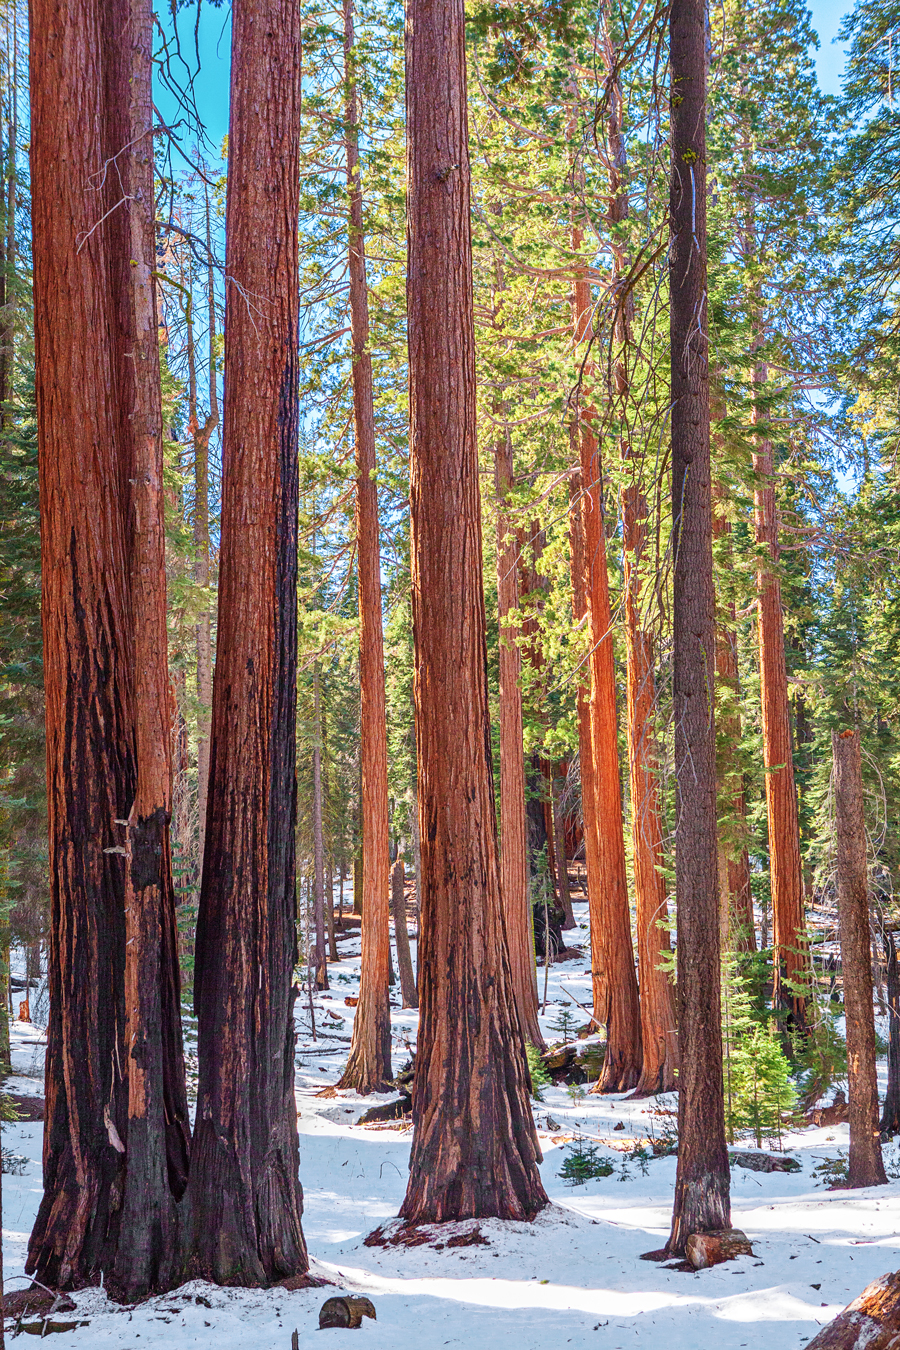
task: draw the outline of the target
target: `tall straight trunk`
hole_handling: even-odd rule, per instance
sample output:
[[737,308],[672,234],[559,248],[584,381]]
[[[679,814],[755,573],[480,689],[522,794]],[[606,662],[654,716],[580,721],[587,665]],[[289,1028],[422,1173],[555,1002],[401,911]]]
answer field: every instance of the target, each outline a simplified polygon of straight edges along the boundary
[[637,1096],[669,1091],[676,1087],[679,1063],[673,987],[662,963],[670,952],[669,934],[664,925],[668,917],[657,766],[654,720],[656,696],[651,635],[641,628],[639,616],[640,586],[638,571],[646,536],[646,504],[634,485],[626,489],[624,507],[628,745],[640,989],[640,1006],[642,1041],[642,1072],[636,1088]]
[[363,866],[362,958],[360,992],[349,1059],[340,1084],[364,1094],[385,1090],[392,1082],[389,998],[390,962],[389,905],[389,833],[386,710],[375,430],[362,199],[358,143],[358,109],[355,68],[353,0],[344,0],[344,29],[346,156],[349,205],[349,263],[354,417],[357,465],[356,519],[359,587],[361,724],[361,815]]
[[[593,1014],[598,1024],[606,1025],[609,1015],[609,992],[602,935],[601,880],[599,849],[599,831],[597,819],[598,801],[595,785],[594,755],[591,731],[589,674],[578,683],[576,704],[587,892],[590,930]],[[580,470],[570,474],[569,484],[570,496],[569,522],[573,617],[578,627],[587,622],[587,597],[582,510],[581,506],[582,488]]]
[[879,1127],[880,1131],[893,1136],[900,1131],[900,976],[894,932],[886,927],[883,933],[884,949],[885,953],[889,1042],[887,1059],[888,1065],[886,1090]]
[[0,237],[3,264],[0,277],[0,427],[5,426],[7,421],[6,407],[12,395],[12,375],[14,364],[15,324],[15,285],[17,250],[16,232],[17,212],[18,83],[18,49],[17,8],[14,4],[12,20],[12,50],[9,65],[9,96],[10,104],[9,135],[6,178],[6,201],[5,240]]
[[[198,586],[208,590],[211,581],[209,483],[209,446],[212,435],[219,424],[219,415],[215,350],[216,318],[214,275],[211,260],[207,269],[208,340],[207,360],[209,412],[202,425],[198,422],[193,334],[189,332],[188,349],[191,388],[193,395],[189,426],[194,445],[194,505],[193,538],[195,549],[194,579]],[[204,602],[198,616],[195,636],[198,715],[197,758],[199,833],[199,858],[201,867],[204,847],[209,785],[209,766],[213,668],[210,609]],[[207,252],[211,259],[212,238],[208,187],[205,191],[205,219]]]
[[495,486],[499,503],[497,563],[499,646],[500,796],[501,839],[500,875],[514,994],[526,1041],[541,1050],[544,1044],[539,1024],[532,917],[529,889],[521,676],[522,658],[515,627],[505,620],[519,606],[518,541],[505,508],[505,498],[514,485],[514,466],[511,440],[506,430],[496,438],[494,449]]
[[[722,830],[719,835],[721,908],[723,912],[722,937],[730,950],[749,952],[756,950],[755,924],[750,879],[749,855],[746,845],[746,804],[743,775],[736,761],[735,749],[741,739],[741,717],[736,705],[740,690],[736,633],[734,629],[735,606],[733,601],[729,605],[728,624],[717,620],[715,661],[717,688],[724,688],[733,702],[725,716],[719,715],[720,751],[720,778],[719,787],[732,827],[732,839]],[[732,528],[722,510],[714,504],[713,523],[714,537],[728,541]],[[713,485],[714,503],[718,501],[719,485]]]
[[313,790],[314,889],[313,896],[315,945],[314,950],[315,983],[318,989],[328,989],[326,946],[325,884],[323,816],[322,725],[321,702],[321,679],[318,661],[313,672],[314,702]]
[[[670,947],[668,933],[662,925],[668,919],[663,854],[656,747],[653,721],[656,701],[652,635],[641,624],[641,571],[647,539],[647,504],[639,483],[640,468],[626,434],[622,436],[621,458],[632,468],[632,481],[626,485],[622,498],[624,562],[626,673],[626,717],[639,974],[642,1064],[636,1092],[641,1095],[671,1090],[677,1085],[678,1053],[673,987],[661,964]],[[617,54],[613,45],[607,16],[604,12],[602,44],[607,76],[606,150],[610,201],[608,220],[614,231],[612,240],[614,283],[621,285],[628,270],[628,259],[620,229],[629,216],[628,171]],[[613,338],[617,349],[613,373],[612,399],[622,428],[628,427],[634,295],[626,290],[618,304],[613,323]]]
[[336,942],[334,905],[333,872],[333,857],[330,850],[327,857],[326,878],[326,916],[328,947],[328,959],[333,962],[340,960]]
[[[590,637],[590,719],[599,863],[599,900],[597,906],[607,988],[607,1042],[603,1068],[594,1092],[623,1091],[634,1088],[640,1078],[642,1059],[640,1010],[628,898],[618,746],[616,687],[603,506],[600,449],[590,410],[583,399],[576,418],[582,490],[581,503],[587,608]],[[573,323],[575,351],[589,339],[592,309],[589,280],[580,274],[573,283]],[[581,231],[575,227],[572,242],[576,254],[581,245]]]
[[412,964],[407,924],[404,865],[399,857],[393,865],[391,873],[391,902],[403,1008],[418,1009],[418,1000],[415,975]]
[[308,1262],[302,1231],[294,1077],[293,971],[296,961],[296,620],[298,476],[298,203],[300,124],[300,10],[289,0],[236,0],[233,10],[229,163],[226,215],[226,329],[223,440],[223,479],[217,657],[214,677],[209,806],[196,944],[195,1003],[198,1019],[199,1085],[188,1200],[191,1208],[187,1272],[223,1284],[255,1286],[305,1272]]
[[128,1095],[125,1182],[121,1216],[122,1234],[110,1285],[129,1301],[172,1286],[178,1277],[175,1204],[186,1188],[190,1134],[182,1045],[180,991],[170,839],[172,773],[167,645],[162,410],[155,284],[156,250],[151,85],[152,55],[152,11],[150,0],[109,0],[105,7],[111,147],[127,147],[116,163],[128,205],[114,220],[121,233],[111,257],[111,290],[117,310],[117,348],[121,455],[130,492],[127,540],[133,644],[133,704],[138,780],[125,834],[126,859],[124,1044]]
[[670,309],[672,492],[674,563],[673,596],[673,707],[676,795],[677,1005],[681,1068],[679,1078],[679,1147],[672,1226],[667,1248],[680,1256],[691,1233],[730,1227],[730,1173],[725,1139],[717,870],[714,686],[715,610],[712,558],[712,525],[707,320],[706,159],[706,0],[674,0],[670,12],[671,150],[670,221]]
[[567,765],[564,761],[562,767],[563,773],[561,779],[556,779],[551,775],[550,789],[551,793],[551,809],[553,828],[554,851],[558,893],[565,916],[563,928],[568,930],[576,927],[572,906],[568,872],[568,863],[565,833],[565,819],[561,803],[561,797],[566,783]]
[[412,589],[415,660],[414,686],[422,872],[422,905],[419,956],[420,1027],[413,1098],[415,1126],[408,1187],[400,1214],[413,1223],[493,1216],[521,1220],[534,1216],[547,1202],[538,1171],[540,1152],[529,1103],[524,1034],[515,1001],[501,898],[491,761],[478,459],[475,418],[475,363],[464,11],[462,0],[409,0],[406,30],[406,99],[408,138],[408,312],[410,401]]
[[869,919],[868,884],[860,735],[858,730],[831,731],[833,751],[837,889],[847,1046],[849,1127],[849,1186],[862,1187],[887,1184],[879,1135],[879,1103],[877,1082],[871,945]]
[[[774,987],[775,1005],[788,1010],[792,1027],[802,1031],[806,1026],[807,963],[797,797],[795,785],[785,653],[784,622],[780,581],[775,570],[779,557],[777,509],[773,476],[773,455],[771,441],[761,437],[754,448],[753,463],[760,480],[755,492],[756,539],[768,555],[768,562],[761,563],[757,573],[759,657],[772,905]],[[765,366],[757,366],[753,382],[760,385],[766,378]],[[753,409],[754,422],[759,418],[758,402]]]
[[119,452],[115,366],[109,335],[115,320],[109,301],[110,221],[98,222],[119,197],[110,180],[97,192],[87,186],[108,154],[104,91],[104,7],[96,0],[73,0],[62,10],[54,0],[34,0],[31,9],[31,146],[36,382],[39,446],[51,928],[48,970],[50,1009],[45,1077],[44,1191],[29,1244],[26,1269],[52,1288],[86,1284],[112,1269],[120,1226],[128,1116],[128,1085],[123,1073],[124,978],[126,867],[122,822],[132,810],[137,782],[128,654],[130,622],[126,558],[126,470]]

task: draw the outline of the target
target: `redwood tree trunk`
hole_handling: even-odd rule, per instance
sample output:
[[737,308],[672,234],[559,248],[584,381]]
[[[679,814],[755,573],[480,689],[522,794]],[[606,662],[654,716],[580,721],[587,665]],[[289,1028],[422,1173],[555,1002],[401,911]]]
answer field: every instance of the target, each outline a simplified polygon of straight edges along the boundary
[[[615,673],[602,495],[600,450],[590,411],[583,405],[579,412],[578,429],[582,491],[581,502],[587,607],[591,645],[590,664],[590,711],[598,846],[599,878],[597,910],[607,986],[607,1042],[603,1070],[594,1092],[623,1091],[635,1087],[640,1077],[642,1059],[640,1011],[628,899],[618,747]],[[589,337],[592,310],[589,281],[581,276],[574,283],[574,335],[576,348]],[[573,245],[576,250],[581,242],[580,231],[574,230]]]
[[306,1271],[308,1263],[302,1232],[294,1078],[293,971],[296,960],[295,826],[296,814],[295,737],[296,695],[298,193],[300,85],[300,10],[289,0],[236,0],[233,11],[230,131],[226,229],[226,319],[222,509],[217,657],[214,679],[209,803],[196,949],[195,1002],[198,1018],[199,1087],[189,1189],[191,1236],[187,1272],[222,1284],[262,1285]]
[[880,1143],[872,969],[860,734],[858,730],[832,731],[835,789],[836,869],[848,1063],[849,1149],[849,1185],[855,1188],[887,1183]]
[[532,914],[529,890],[521,677],[522,657],[515,627],[504,622],[508,614],[519,606],[518,542],[503,503],[515,481],[511,440],[505,430],[494,443],[495,485],[500,507],[497,526],[498,542],[497,560],[499,643],[500,802],[501,830],[500,873],[514,993],[526,1041],[543,1051],[544,1043],[539,1024]]
[[124,1050],[128,1090],[125,1185],[122,1206],[122,1235],[110,1286],[129,1301],[172,1286],[178,1276],[175,1205],[186,1187],[190,1133],[182,1048],[180,989],[170,837],[172,776],[167,645],[162,416],[156,297],[153,277],[156,256],[151,86],[152,14],[150,0],[110,0],[105,8],[110,112],[115,119],[110,147],[129,146],[116,161],[123,190],[131,199],[119,215],[119,247],[111,257],[113,295],[118,311],[117,350],[121,452],[130,489],[128,528],[137,786],[126,833],[125,964]]
[[672,1228],[667,1246],[670,1252],[683,1255],[688,1235],[730,1227],[730,1173],[725,1139],[720,991],[720,954],[717,873],[714,684],[715,621],[712,558],[711,484],[707,320],[706,217],[706,6],[703,0],[674,0],[670,10],[671,151],[670,226],[670,298],[672,491],[674,563],[673,600],[673,706],[676,794],[677,1003],[681,1069],[679,1079],[679,1147]]
[[391,870],[391,899],[403,1008],[418,1009],[418,1001],[415,976],[412,964],[406,913],[404,865],[402,859],[398,858]]
[[[591,954],[593,1015],[599,1025],[606,1025],[608,1018],[609,1001],[602,933],[602,913],[600,905],[601,882],[593,744],[591,734],[589,675],[579,681],[576,706],[579,749],[579,759]],[[573,618],[578,626],[587,622],[586,572],[581,504],[582,489],[580,472],[576,471],[570,477],[570,504],[569,517]]]
[[313,897],[315,943],[314,960],[316,988],[329,989],[326,950],[325,873],[323,819],[323,785],[322,752],[323,744],[321,702],[321,677],[317,662],[313,673],[314,696],[313,796],[313,834],[314,856]]
[[528,1098],[524,1032],[516,1009],[501,899],[491,762],[477,444],[464,9],[462,0],[409,0],[406,31],[406,96],[408,139],[408,309],[410,404],[412,579],[415,658],[414,684],[422,879],[419,963],[420,1027],[413,1098],[415,1126],[408,1187],[400,1214],[410,1222],[432,1222],[472,1217],[530,1218],[547,1203],[538,1171],[540,1154]]
[[[741,737],[741,719],[737,704],[740,692],[736,634],[734,630],[735,606],[733,600],[729,605],[728,624],[718,620],[716,627],[716,669],[717,691],[724,689],[729,702],[725,715],[719,714],[720,772],[719,790],[727,813],[727,824],[719,833],[721,907],[723,912],[722,937],[733,951],[757,951],[748,851],[746,844],[746,806],[743,775],[735,753]],[[731,559],[730,524],[719,506],[714,506],[713,523],[714,537],[723,541],[720,547],[727,545],[727,559]],[[714,502],[720,502],[720,485],[714,486]]]
[[386,1090],[392,1083],[389,995],[390,965],[389,875],[390,871],[385,688],[375,430],[363,222],[363,206],[358,147],[358,106],[356,93],[353,12],[353,0],[344,0],[344,55],[347,86],[346,151],[349,204],[349,261],[352,344],[352,371],[357,468],[357,534],[360,630],[362,886],[363,890],[361,983],[350,1054],[340,1085],[364,1094]]
[[[756,542],[764,546],[771,562],[760,565],[757,573],[759,654],[763,741],[766,782],[773,931],[773,966],[775,1006],[788,1010],[793,1027],[802,1031],[806,1026],[806,1000],[803,992],[808,982],[798,808],[795,783],[785,655],[784,622],[780,581],[773,569],[779,558],[777,509],[773,481],[772,442],[763,438],[754,450],[753,467],[762,480],[755,493]],[[765,379],[765,367],[756,368],[755,383]],[[754,421],[759,413],[754,406]]]
[[120,1224],[128,1098],[123,1066],[125,903],[124,821],[132,810],[137,779],[128,660],[129,612],[125,538],[125,469],[119,451],[115,365],[109,337],[115,318],[109,299],[109,223],[97,224],[117,198],[110,184],[92,193],[87,184],[107,156],[103,64],[103,7],[95,0],[72,0],[62,11],[55,0],[34,0],[31,9],[31,143],[36,380],[39,437],[44,661],[51,924],[48,972],[50,1002],[43,1163],[45,1189],[29,1244],[26,1270],[51,1287],[81,1286],[112,1268]]

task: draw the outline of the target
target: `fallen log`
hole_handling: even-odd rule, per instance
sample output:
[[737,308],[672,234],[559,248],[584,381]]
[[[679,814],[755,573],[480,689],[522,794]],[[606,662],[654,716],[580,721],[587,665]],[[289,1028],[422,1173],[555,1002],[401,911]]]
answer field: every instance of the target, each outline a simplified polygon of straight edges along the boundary
[[885,1274],[874,1281],[808,1344],[807,1350],[900,1350],[900,1272]]
[[376,1312],[371,1300],[363,1296],[346,1295],[329,1298],[322,1306],[319,1316],[319,1329],[332,1328],[359,1328],[364,1316],[376,1319]]
[[729,1152],[729,1159],[730,1165],[767,1174],[775,1172],[794,1173],[800,1172],[802,1168],[798,1160],[788,1155],[771,1154],[751,1151],[743,1152]]
[[696,1270],[705,1269],[743,1255],[754,1255],[752,1247],[746,1236],[740,1229],[723,1229],[689,1235],[686,1244],[686,1254],[688,1262]]

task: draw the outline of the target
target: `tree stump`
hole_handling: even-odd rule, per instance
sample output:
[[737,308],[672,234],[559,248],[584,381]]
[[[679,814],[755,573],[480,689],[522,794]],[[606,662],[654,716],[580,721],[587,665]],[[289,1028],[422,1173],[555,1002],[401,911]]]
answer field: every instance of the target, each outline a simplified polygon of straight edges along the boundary
[[327,1299],[320,1310],[319,1319],[319,1329],[332,1328],[359,1328],[364,1316],[376,1319],[375,1307],[368,1298],[361,1296],[345,1295]]
[[695,1270],[705,1269],[742,1255],[754,1255],[750,1242],[741,1230],[733,1229],[723,1229],[704,1233],[691,1234],[686,1240],[686,1253],[688,1262]]
[[900,1346],[900,1272],[884,1274],[874,1281],[808,1344],[807,1350],[895,1350]]

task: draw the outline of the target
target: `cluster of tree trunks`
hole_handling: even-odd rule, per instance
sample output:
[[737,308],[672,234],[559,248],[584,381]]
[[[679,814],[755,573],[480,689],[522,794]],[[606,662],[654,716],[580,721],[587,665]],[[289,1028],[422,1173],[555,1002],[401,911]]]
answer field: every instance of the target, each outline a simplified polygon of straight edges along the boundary
[[32,173],[52,922],[43,1198],[30,1243],[27,1268],[48,1285],[77,1286],[99,1278],[128,1299],[170,1286],[188,1270],[225,1281],[257,1283],[305,1271],[293,1088],[292,972],[295,956],[294,896],[297,435],[297,230],[300,36],[297,10],[283,0],[235,5],[228,208],[228,291],[221,588],[206,857],[197,948],[200,1082],[197,1122],[190,1161],[169,838],[171,782],[162,481],[162,422],[156,311],[150,6],[147,0],[77,0],[65,10],[38,0],[31,22]]

